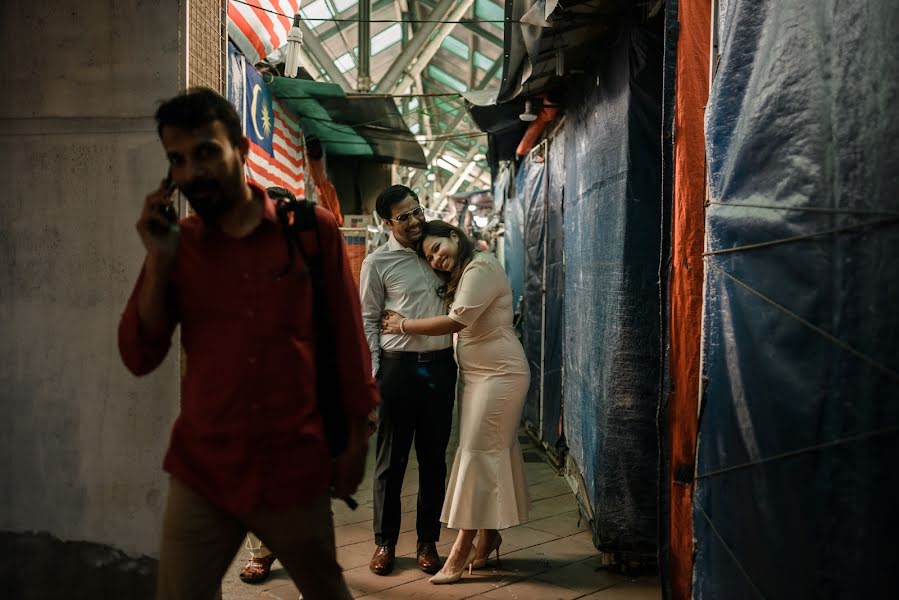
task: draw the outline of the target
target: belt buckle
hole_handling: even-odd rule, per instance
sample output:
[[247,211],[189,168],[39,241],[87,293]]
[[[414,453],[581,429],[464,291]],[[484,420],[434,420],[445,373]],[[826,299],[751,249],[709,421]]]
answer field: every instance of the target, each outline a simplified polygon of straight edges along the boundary
[[430,362],[432,361],[430,355],[432,353],[424,352],[421,352],[417,353],[417,362],[420,363],[425,363]]

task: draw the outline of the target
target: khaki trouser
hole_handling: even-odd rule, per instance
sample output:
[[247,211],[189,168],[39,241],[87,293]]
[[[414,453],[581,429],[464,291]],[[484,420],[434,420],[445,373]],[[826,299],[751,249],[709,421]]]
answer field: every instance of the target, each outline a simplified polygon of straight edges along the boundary
[[306,600],[351,600],[337,560],[329,498],[326,494],[306,505],[278,513],[262,512],[240,519],[211,505],[175,478],[170,478],[169,493],[164,517],[156,598],[160,600],[211,600],[221,597],[221,581],[248,531],[256,533],[277,556]]

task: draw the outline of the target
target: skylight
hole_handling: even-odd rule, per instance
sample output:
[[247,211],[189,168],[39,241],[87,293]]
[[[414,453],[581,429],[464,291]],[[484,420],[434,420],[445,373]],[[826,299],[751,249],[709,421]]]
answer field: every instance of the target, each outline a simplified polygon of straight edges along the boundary
[[448,154],[443,154],[441,158],[446,162],[453,166],[455,168],[461,167],[462,163],[456,158]]
[[345,73],[355,67],[355,63],[354,58],[351,53],[348,52],[335,59],[335,64],[338,68],[341,73]]
[[[481,19],[495,21],[502,21],[504,18],[504,12],[502,6],[489,0],[476,0],[475,5],[475,15]],[[501,27],[503,23],[497,23],[496,25]]]
[[374,55],[399,42],[402,36],[402,29],[400,23],[395,23],[372,37],[371,42],[371,54]]
[[485,71],[489,71],[494,65],[494,61],[485,55],[480,52],[475,51],[474,56],[474,63],[476,67],[480,69]]
[[335,0],[334,3],[336,8],[338,12],[343,12],[349,8],[354,6],[358,4],[358,0]]
[[323,25],[329,22],[315,19],[330,19],[334,16],[327,4],[324,0],[315,0],[300,10],[301,15],[306,19],[309,26],[313,30]]
[[468,45],[449,34],[442,43],[441,46],[460,58],[468,60],[470,49]]
[[428,67],[428,73],[431,78],[440,83],[450,88],[459,92],[465,92],[468,88],[466,84],[460,80],[452,76],[436,66],[430,65]]

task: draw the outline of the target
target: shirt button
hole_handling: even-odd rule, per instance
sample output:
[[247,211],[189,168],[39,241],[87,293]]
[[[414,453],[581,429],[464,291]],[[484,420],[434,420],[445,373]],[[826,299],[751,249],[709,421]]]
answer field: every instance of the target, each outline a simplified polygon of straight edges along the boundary
[[250,356],[252,357],[248,357],[248,361],[250,365],[255,364],[256,360],[256,357]]
[[259,404],[254,402],[255,403],[251,403],[250,407],[254,410],[258,410],[259,408]]
[[249,279],[249,275],[247,272],[243,272],[245,273],[242,273],[242,277],[244,280],[248,280]]
[[254,311],[252,310],[248,310],[247,312],[247,316],[251,319],[253,319],[255,315]]

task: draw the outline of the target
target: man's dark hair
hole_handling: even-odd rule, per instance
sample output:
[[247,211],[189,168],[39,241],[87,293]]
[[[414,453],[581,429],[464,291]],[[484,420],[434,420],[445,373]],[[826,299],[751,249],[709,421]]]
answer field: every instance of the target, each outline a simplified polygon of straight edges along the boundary
[[418,202],[418,196],[413,190],[406,186],[397,184],[389,187],[382,192],[378,197],[376,201],[376,210],[379,216],[386,220],[390,220],[392,213],[392,206],[410,196]]
[[194,87],[162,103],[157,110],[155,117],[157,124],[157,130],[160,137],[165,126],[170,126],[185,130],[192,130],[219,120],[225,126],[230,142],[236,146],[244,138],[240,118],[234,106],[222,96],[210,88],[202,87]]

